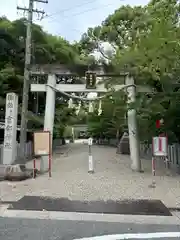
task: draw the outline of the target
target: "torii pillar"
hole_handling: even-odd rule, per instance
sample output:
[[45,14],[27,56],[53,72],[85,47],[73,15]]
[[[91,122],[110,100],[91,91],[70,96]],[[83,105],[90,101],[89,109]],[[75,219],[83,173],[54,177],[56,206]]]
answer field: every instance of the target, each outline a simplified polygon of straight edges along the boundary
[[[141,162],[140,157],[140,150],[139,141],[138,130],[137,121],[136,110],[134,109],[128,109],[127,114],[128,123],[129,141],[130,150],[131,164],[131,168],[132,170],[141,172],[142,170]],[[127,94],[128,98],[127,103],[128,104],[135,102],[136,96],[136,87],[134,86],[129,86],[131,87],[127,87]],[[126,76],[126,85],[132,85],[134,84],[134,80],[133,78],[128,76],[127,78]]]
[[[47,84],[46,89],[46,104],[45,108],[44,125],[44,131],[50,131],[51,137],[51,150],[52,152],[53,134],[54,123],[55,107],[55,96],[56,94],[54,90],[52,87],[54,87],[55,89],[56,85],[56,78],[55,74],[49,74],[48,77],[48,86]],[[42,156],[41,160],[40,171],[44,172],[48,171],[49,166],[48,161],[48,156]]]

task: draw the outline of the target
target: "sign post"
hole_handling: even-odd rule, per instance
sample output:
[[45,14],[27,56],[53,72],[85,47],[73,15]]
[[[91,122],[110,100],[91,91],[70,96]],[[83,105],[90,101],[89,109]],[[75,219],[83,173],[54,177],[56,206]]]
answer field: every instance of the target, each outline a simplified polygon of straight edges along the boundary
[[88,173],[94,173],[94,167],[92,154],[92,150],[93,138],[90,137],[88,140],[89,151],[89,155],[88,158],[89,156],[88,161]]
[[[52,175],[52,160],[51,143],[51,136],[50,131],[44,131],[40,132],[34,132],[34,155],[43,157],[44,156],[48,156],[48,167],[49,177],[53,176]],[[44,162],[41,158],[41,163],[40,170],[44,169],[44,166],[41,166],[45,163]],[[36,165],[34,161],[34,169]],[[35,172],[35,169],[34,170]]]
[[152,173],[154,177],[155,175],[155,159],[158,157],[164,158],[165,159],[166,167],[168,167],[168,144],[167,137],[163,136],[158,136],[160,137],[153,137],[152,144],[152,151],[153,149],[152,156]]
[[17,145],[16,141],[17,129],[17,124],[18,104],[18,96],[14,93],[8,93],[6,97],[6,107],[5,122],[4,137],[3,156],[3,164],[11,164],[16,160],[17,152]]

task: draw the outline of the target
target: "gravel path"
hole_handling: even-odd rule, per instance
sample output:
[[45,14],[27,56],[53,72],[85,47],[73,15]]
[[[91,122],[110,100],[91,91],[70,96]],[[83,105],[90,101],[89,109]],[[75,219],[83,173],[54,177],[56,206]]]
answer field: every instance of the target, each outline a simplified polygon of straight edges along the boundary
[[95,163],[95,174],[88,174],[88,146],[81,144],[71,144],[56,152],[53,158],[52,178],[50,180],[47,174],[39,177],[35,180],[29,180],[22,182],[14,183],[4,182],[0,182],[0,189],[1,199],[5,201],[18,199],[25,195],[37,195],[59,197],[68,197],[69,199],[84,200],[101,200],[134,199],[160,199],[169,207],[180,207],[180,176],[166,176],[166,172],[158,170],[158,176],[155,177],[156,185],[155,189],[148,186],[152,183],[151,168],[151,162],[144,159],[143,164],[145,172],[141,173],[132,172],[130,168],[130,160],[128,156],[120,155],[116,155],[115,148],[93,146],[93,156]]

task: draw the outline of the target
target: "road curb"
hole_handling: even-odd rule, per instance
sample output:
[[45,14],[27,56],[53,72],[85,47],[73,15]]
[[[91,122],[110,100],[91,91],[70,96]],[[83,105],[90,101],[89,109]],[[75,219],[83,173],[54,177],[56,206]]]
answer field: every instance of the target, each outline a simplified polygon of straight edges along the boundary
[[0,209],[0,217],[13,218],[17,218],[38,219],[42,219],[61,220],[82,221],[106,222],[130,223],[143,224],[151,224],[176,225],[180,224],[180,220],[178,216],[172,212],[173,216],[158,216],[136,215],[128,215],[106,214],[87,213],[67,212],[52,212],[44,210],[42,211],[37,211],[15,210],[8,210],[6,205],[6,207],[4,207],[2,211]]

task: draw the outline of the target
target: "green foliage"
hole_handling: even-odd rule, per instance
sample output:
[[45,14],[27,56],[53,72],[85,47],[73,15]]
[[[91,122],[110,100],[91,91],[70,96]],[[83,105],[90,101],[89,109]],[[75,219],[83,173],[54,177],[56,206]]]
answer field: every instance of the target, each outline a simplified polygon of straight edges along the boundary
[[[136,109],[138,114],[138,121],[141,140],[151,140],[152,136],[159,134],[159,130],[156,129],[155,125],[156,119],[164,118],[164,125],[161,131],[165,131],[168,135],[171,141],[180,141],[180,116],[179,112],[180,104],[180,43],[179,14],[180,6],[178,1],[174,0],[151,0],[149,4],[143,7],[122,6],[104,20],[101,25],[94,28],[90,28],[83,35],[80,41],[71,44],[59,36],[53,36],[44,32],[40,26],[33,24],[32,29],[32,64],[47,64],[51,63],[62,64],[66,64],[71,70],[83,75],[89,65],[93,68],[100,62],[104,64],[106,70],[117,74],[121,71],[129,72],[134,78],[137,84],[149,86],[153,89],[150,94],[138,93],[136,102],[128,107]],[[126,97],[122,92],[113,93],[111,98],[108,97],[103,100],[102,106],[103,112],[99,117],[96,112],[87,117],[86,112],[86,106],[83,107],[77,117],[74,110],[67,108],[67,99],[61,96],[56,104],[55,127],[56,135],[63,136],[64,132],[68,125],[77,124],[77,121],[84,123],[88,120],[89,132],[95,136],[101,136],[118,137],[127,126],[125,115],[127,108],[125,103]],[[3,16],[0,20],[0,107],[4,106],[6,92],[13,91],[17,93],[21,103],[24,63],[24,55],[26,31],[26,25],[25,18],[11,22]],[[29,103],[29,118],[31,123],[35,123],[36,127],[42,125],[43,121],[45,97],[42,93],[38,95],[38,110],[35,115],[33,113],[37,103],[33,100],[34,96],[31,92]],[[122,84],[122,78],[112,78],[105,81],[109,85]],[[98,63],[91,54],[95,51],[102,53],[102,58]],[[107,42],[112,46],[112,50],[104,51],[103,46],[103,42]],[[74,79],[73,83],[80,83],[80,80]]]
[[[5,114],[5,101],[6,93],[13,91],[19,95],[19,114],[21,111],[21,105],[23,84],[24,64],[25,49],[26,27],[26,19],[21,19],[10,22],[6,17],[1,17],[0,20],[0,97],[1,115]],[[32,27],[32,64],[64,64],[76,71],[82,70],[83,73],[87,68],[87,64],[89,64],[87,55],[83,55],[80,49],[80,45],[72,45],[61,37],[51,35],[43,31],[43,30],[39,25],[33,24]],[[45,94],[39,94],[29,93],[29,101],[28,126],[31,128],[38,128],[43,126],[43,122],[45,105]],[[64,129],[69,124],[74,123],[75,119],[75,115],[73,110],[67,108],[67,104],[64,98],[61,96],[61,100],[57,100],[59,104],[56,104],[55,131],[56,135],[63,136]],[[77,65],[77,69],[73,67]],[[20,115],[18,121],[20,122]]]
[[[180,47],[179,40],[180,36],[179,21],[179,14],[180,6],[179,1],[173,0],[152,0],[149,4],[143,7],[137,7],[123,6],[118,9],[111,15],[106,18],[100,26],[88,29],[87,33],[82,36],[81,43],[90,52],[97,50],[102,51],[98,48],[102,42],[109,42],[115,49],[115,55],[109,59],[114,73],[119,73],[119,71],[126,71],[135,77],[136,84],[145,85],[149,85],[153,89],[151,94],[138,94],[136,102],[131,107],[136,108],[138,115],[138,120],[140,132],[140,138],[143,140],[151,140],[152,136],[159,134],[159,131],[164,131],[168,134],[170,142],[175,141],[180,141],[180,119],[179,112],[180,94],[179,90],[180,60]],[[103,115],[98,118],[96,127],[102,132],[107,130],[107,122],[111,121],[112,116],[107,116],[103,131],[100,127],[104,117]],[[164,118],[164,126],[159,130],[156,129],[155,124],[156,120]],[[115,81],[111,80],[112,84],[122,83],[117,79]],[[95,128],[93,122],[92,126]]]
[[109,97],[107,97],[103,100],[102,107],[102,113],[99,117],[97,111],[88,116],[88,130],[91,134],[92,135],[96,137],[116,137],[118,138],[121,132],[125,129],[126,129],[126,115],[127,107],[125,102],[126,100],[124,94],[118,92],[114,93]]

